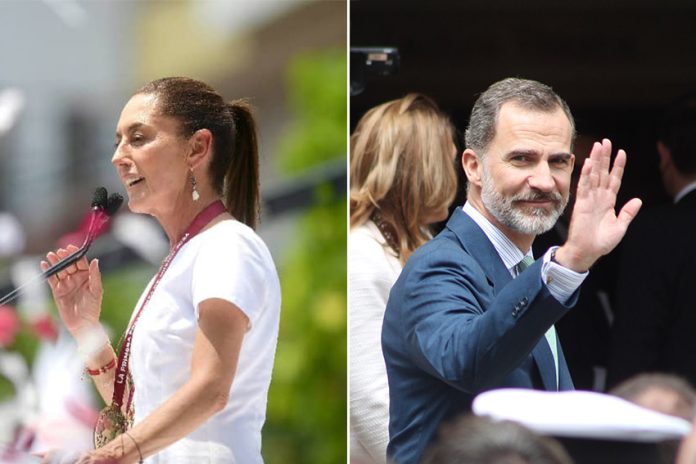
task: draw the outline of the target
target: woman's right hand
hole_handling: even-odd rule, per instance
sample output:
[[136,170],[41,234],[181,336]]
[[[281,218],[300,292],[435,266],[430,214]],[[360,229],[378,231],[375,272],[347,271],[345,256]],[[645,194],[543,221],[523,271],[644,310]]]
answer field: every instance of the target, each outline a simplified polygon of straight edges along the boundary
[[[53,294],[60,316],[69,332],[74,336],[78,336],[80,332],[93,330],[99,323],[103,292],[97,258],[88,263],[87,259],[83,256],[79,261],[54,275],[49,278],[48,282]],[[73,245],[69,245],[66,250],[62,248],[47,254],[47,261],[41,261],[41,267],[44,271],[79,249]]]

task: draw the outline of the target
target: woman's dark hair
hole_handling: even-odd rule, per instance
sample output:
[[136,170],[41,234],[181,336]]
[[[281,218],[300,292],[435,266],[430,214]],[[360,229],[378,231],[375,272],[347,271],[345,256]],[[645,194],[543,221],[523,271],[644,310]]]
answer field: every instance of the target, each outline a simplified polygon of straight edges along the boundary
[[189,137],[201,129],[209,129],[213,136],[213,155],[210,165],[210,172],[213,188],[222,197],[229,213],[252,228],[256,226],[259,213],[259,172],[256,127],[250,104],[245,100],[235,100],[227,103],[213,88],[202,82],[184,77],[168,77],[152,81],[138,90],[135,94],[151,94],[157,96],[157,106],[160,114],[177,119],[181,123],[182,136]]

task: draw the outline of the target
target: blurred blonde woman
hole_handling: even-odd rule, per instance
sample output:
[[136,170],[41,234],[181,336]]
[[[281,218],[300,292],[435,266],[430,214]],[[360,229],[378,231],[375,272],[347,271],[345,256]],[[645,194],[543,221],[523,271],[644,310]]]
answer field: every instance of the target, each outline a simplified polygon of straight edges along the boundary
[[385,463],[388,437],[389,399],[386,370],[381,347],[382,320],[390,290],[409,256],[431,237],[428,225],[448,218],[448,208],[456,193],[457,181],[454,166],[455,147],[453,141],[453,129],[449,120],[427,96],[410,94],[403,98],[385,103],[369,110],[361,119],[351,137],[350,185],[349,285],[350,323],[350,392],[351,464]]

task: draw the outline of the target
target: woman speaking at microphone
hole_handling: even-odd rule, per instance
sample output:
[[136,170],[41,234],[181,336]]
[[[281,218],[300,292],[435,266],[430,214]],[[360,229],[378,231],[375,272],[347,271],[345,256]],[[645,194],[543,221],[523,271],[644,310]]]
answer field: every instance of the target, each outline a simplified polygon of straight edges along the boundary
[[[227,103],[208,85],[188,78],[164,78],[145,85],[126,103],[118,122],[113,163],[126,189],[130,211],[155,216],[170,240],[170,252],[138,301],[120,347],[111,345],[99,321],[103,289],[97,260],[89,262],[85,258],[48,280],[63,322],[75,338],[88,370],[107,406],[100,414],[95,433],[96,448],[71,463],[261,463],[261,434],[278,332],[280,290],[276,270],[266,245],[254,232],[259,208],[257,143],[254,120],[247,104],[242,101]],[[41,267],[46,269],[73,250],[60,250],[48,254]]]

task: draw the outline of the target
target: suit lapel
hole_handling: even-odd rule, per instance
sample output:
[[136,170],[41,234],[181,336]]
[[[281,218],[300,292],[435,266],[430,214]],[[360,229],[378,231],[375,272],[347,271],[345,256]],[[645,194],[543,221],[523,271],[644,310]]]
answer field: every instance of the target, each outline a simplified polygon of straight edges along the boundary
[[461,245],[467,252],[471,256],[476,260],[483,270],[494,289],[494,293],[497,294],[501,288],[511,281],[512,277],[498,254],[496,249],[485,234],[470,216],[465,214],[460,207],[457,207],[447,223],[447,227],[455,234]]
[[[496,294],[512,280],[512,276],[504,264],[497,251],[486,235],[470,216],[465,213],[458,206],[447,223],[447,228],[456,235],[461,245],[479,264],[485,273]],[[532,351],[532,355],[537,365],[544,388],[553,391],[557,391],[556,370],[553,355],[546,339],[543,335]],[[559,374],[562,363],[559,356]]]

